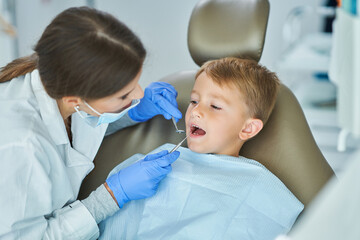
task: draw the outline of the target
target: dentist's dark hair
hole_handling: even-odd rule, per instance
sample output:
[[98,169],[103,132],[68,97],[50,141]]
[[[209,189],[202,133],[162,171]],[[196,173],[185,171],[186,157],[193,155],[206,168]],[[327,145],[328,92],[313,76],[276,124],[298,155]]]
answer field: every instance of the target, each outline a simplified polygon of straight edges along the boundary
[[35,54],[17,59],[8,64],[0,70],[0,84],[38,69],[41,80],[49,96],[56,99],[66,96],[77,96],[86,99],[96,99],[108,96],[118,91],[132,81],[141,69],[146,55],[146,51],[138,37],[125,25],[110,14],[94,9],[86,7],[76,7],[67,9],[55,17],[52,22],[48,25],[34,48]]

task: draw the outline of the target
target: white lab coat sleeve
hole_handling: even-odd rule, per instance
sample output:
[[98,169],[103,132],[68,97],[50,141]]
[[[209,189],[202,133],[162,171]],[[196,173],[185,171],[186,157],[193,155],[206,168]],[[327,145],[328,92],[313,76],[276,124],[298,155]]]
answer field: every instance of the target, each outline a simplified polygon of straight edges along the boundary
[[[45,234],[43,239],[98,239],[99,235],[98,227],[95,220],[85,206],[79,201],[75,201],[75,202],[63,208],[54,211],[54,217],[47,219],[48,223]],[[81,221],[79,221],[79,216],[81,216]]]
[[[95,220],[87,209],[79,200],[65,206],[65,205],[74,198],[73,191],[68,179],[61,174],[62,168],[66,168],[57,154],[56,156],[56,149],[45,141],[27,139],[19,142],[12,141],[7,144],[0,146],[1,165],[0,170],[0,175],[3,179],[0,183],[0,239],[97,239],[99,230]],[[54,179],[57,179],[60,184],[55,184]],[[57,165],[53,164],[57,161]]]
[[139,122],[133,120],[129,117],[128,113],[123,116],[123,117],[118,120],[114,122],[109,124],[106,132],[105,135],[106,136],[110,135],[126,127],[132,126],[139,123]]

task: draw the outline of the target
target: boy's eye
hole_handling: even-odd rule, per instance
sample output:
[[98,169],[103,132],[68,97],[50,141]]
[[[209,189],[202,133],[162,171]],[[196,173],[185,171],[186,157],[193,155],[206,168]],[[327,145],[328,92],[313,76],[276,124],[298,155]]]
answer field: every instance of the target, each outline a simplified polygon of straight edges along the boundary
[[211,105],[212,108],[216,110],[221,110],[221,107],[219,107],[215,105]]
[[192,100],[191,99],[190,104],[197,104],[198,102],[194,100]]

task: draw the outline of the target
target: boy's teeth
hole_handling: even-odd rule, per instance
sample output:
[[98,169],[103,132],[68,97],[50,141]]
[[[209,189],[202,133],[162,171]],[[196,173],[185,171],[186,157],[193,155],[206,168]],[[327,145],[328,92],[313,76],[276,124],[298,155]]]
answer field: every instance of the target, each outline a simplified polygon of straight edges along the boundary
[[206,133],[206,131],[205,131],[201,128],[198,126],[194,124],[191,125],[192,130],[191,128],[191,133],[194,135],[205,135]]

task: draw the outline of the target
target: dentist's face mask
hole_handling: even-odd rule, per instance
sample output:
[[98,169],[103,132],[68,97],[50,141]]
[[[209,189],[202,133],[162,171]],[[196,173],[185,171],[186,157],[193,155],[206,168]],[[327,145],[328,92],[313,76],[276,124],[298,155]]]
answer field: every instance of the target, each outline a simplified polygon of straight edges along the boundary
[[110,123],[114,122],[118,120],[126,114],[129,110],[133,108],[140,103],[140,99],[134,99],[136,100],[132,100],[132,102],[131,106],[118,113],[105,113],[101,114],[84,101],[85,104],[95,113],[100,116],[96,117],[84,112],[79,111],[79,106],[74,107],[74,108],[81,118],[83,118],[90,126],[95,127],[99,126],[101,124]]

